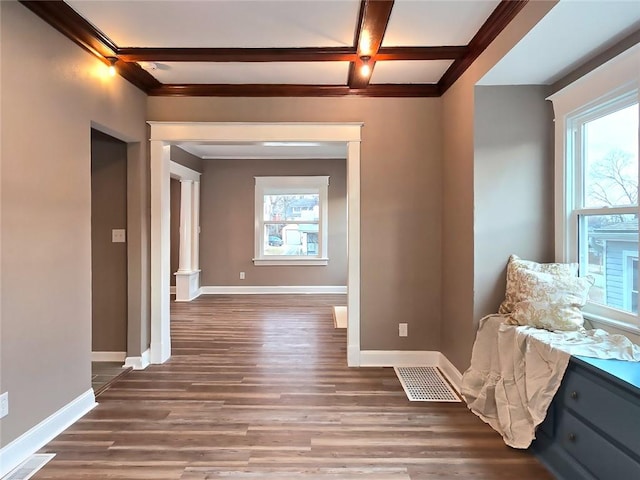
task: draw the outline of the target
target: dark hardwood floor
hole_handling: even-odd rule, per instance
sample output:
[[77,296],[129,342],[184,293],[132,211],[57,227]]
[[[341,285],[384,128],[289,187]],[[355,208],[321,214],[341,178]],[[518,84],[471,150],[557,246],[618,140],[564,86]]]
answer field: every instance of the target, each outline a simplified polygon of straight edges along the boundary
[[332,480],[500,479],[541,480],[553,478],[531,454],[506,447],[498,434],[467,410],[463,403],[410,403],[391,368],[346,368],[346,330],[333,328],[331,305],[345,303],[345,296],[204,296],[191,303],[171,304],[173,356],[165,365],[153,365],[142,371],[134,371],[107,389],[98,399],[100,405],[43,449],[58,455],[33,478],[40,480],[108,479],[189,480],[220,479],[232,480],[277,479]]

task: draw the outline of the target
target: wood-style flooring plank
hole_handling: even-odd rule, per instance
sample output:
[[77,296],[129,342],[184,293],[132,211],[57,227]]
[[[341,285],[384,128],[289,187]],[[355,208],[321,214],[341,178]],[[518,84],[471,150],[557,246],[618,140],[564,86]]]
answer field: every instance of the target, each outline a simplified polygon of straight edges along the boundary
[[468,411],[464,404],[409,402],[391,368],[346,368],[346,330],[334,328],[332,306],[347,303],[344,295],[276,295],[268,296],[203,296],[190,303],[171,303],[172,357],[168,363],[133,372],[116,382],[98,398],[100,405],[41,450],[57,456],[32,478],[39,480],[209,480],[274,480],[287,479],[318,480],[441,480],[454,478],[544,480],[553,478],[531,454],[506,447],[497,433]]

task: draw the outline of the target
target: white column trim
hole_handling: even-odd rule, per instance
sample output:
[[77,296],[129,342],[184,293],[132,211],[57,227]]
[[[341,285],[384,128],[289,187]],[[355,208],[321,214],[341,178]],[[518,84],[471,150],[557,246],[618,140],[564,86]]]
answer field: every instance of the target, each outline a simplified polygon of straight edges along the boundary
[[180,215],[180,227],[179,266],[178,273],[191,273],[192,251],[192,205],[193,197],[192,193],[194,181],[181,179],[180,182],[181,192]]
[[347,307],[347,366],[354,367],[360,365],[360,141],[352,141],[347,143],[347,193],[348,223],[347,227],[348,247],[348,265],[347,288],[348,292]]
[[192,230],[191,237],[191,271],[199,271],[199,246],[200,224],[200,181],[194,181],[192,189],[192,212],[191,210],[192,217],[191,226]]
[[170,224],[169,220],[170,210],[170,146],[160,141],[150,141],[151,166],[150,164],[151,181],[151,328],[150,363],[162,363],[169,359],[171,352],[170,341],[169,306],[170,298],[169,290],[170,260]]
[[362,123],[226,123],[204,122],[148,122],[151,128],[151,212],[152,218],[151,281],[152,321],[151,363],[162,363],[170,357],[169,302],[169,209],[168,205],[170,169],[174,168],[168,158],[170,144],[193,141],[245,142],[268,141],[318,141],[345,142],[347,146],[348,256],[348,288],[349,292],[348,307],[348,365],[359,366],[360,344],[360,149]]

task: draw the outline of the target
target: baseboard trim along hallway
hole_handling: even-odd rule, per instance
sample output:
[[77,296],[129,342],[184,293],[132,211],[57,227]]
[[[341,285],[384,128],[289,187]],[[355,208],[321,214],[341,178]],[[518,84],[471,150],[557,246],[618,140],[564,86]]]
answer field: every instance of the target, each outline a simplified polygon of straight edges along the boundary
[[0,450],[0,479],[13,470],[32,455],[96,406],[93,389],[89,389],[75,399],[7,445]]

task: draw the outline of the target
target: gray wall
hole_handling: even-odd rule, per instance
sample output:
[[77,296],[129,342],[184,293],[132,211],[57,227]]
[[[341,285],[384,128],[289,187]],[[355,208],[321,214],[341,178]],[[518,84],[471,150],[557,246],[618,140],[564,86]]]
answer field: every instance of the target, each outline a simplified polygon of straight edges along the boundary
[[2,61],[1,80],[1,213],[2,250],[0,256],[1,287],[0,392],[9,391],[11,413],[0,421],[0,446],[4,446],[91,388],[91,125],[128,142],[129,261],[135,266],[129,273],[130,298],[135,299],[129,310],[129,338],[139,350],[146,343],[148,287],[147,235],[148,191],[147,131],[145,124],[145,95],[120,77],[107,77],[103,64],[45,23],[17,2],[0,2],[1,15],[0,44]]
[[474,320],[495,312],[504,298],[507,259],[513,253],[527,259],[543,262],[553,261],[553,200],[554,196],[553,173],[552,106],[545,99],[546,86],[495,86],[475,88],[474,143],[474,208],[475,212],[474,251]]
[[[315,160],[208,160],[204,162],[204,172],[201,185],[201,233],[200,254],[203,286],[247,285],[266,286],[327,285],[347,286],[347,215],[346,192],[346,163],[345,159]],[[254,256],[254,212],[255,176],[290,176],[325,175],[330,176],[328,189],[329,211],[328,254],[330,259],[328,266],[254,266],[252,260]],[[246,280],[239,280],[240,271],[246,272]]]
[[441,97],[443,112],[443,174],[442,179],[443,189],[442,260],[444,267],[442,271],[442,323],[441,352],[462,372],[468,367],[478,319],[474,317],[474,256],[474,103],[474,89],[476,84],[497,61],[503,57],[557,2],[529,2],[518,15],[445,94]]
[[[361,153],[361,348],[369,349],[439,350],[440,327],[441,235],[442,192],[441,187],[442,143],[441,99],[435,98],[233,98],[174,98],[148,97],[148,120],[159,121],[280,122],[363,122]],[[408,322],[410,335],[405,338],[398,337],[398,322]],[[201,245],[208,241],[202,234]]]
[[127,148],[125,143],[95,130],[91,130],[91,248],[92,296],[92,351],[125,352],[127,347],[127,252],[126,243],[112,243],[112,229],[126,229],[127,207]]

